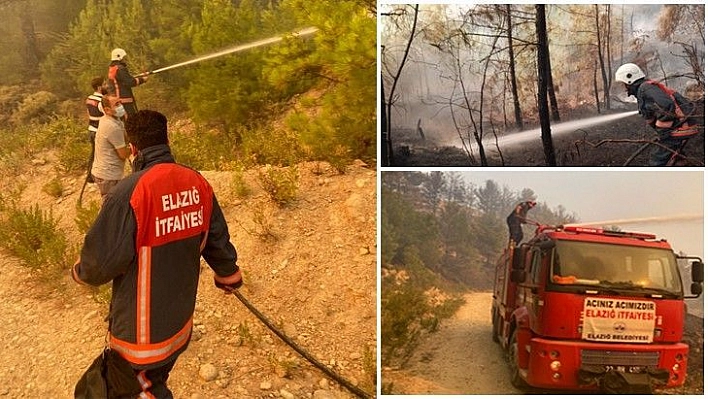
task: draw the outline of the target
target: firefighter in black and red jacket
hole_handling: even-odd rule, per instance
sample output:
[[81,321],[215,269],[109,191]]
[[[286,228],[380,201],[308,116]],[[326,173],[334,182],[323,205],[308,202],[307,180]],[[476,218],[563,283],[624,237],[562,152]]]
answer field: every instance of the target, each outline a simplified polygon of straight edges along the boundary
[[176,163],[168,146],[166,118],[159,112],[144,110],[127,119],[126,130],[134,160],[132,174],[121,180],[108,195],[93,225],[86,235],[79,261],[72,269],[72,276],[78,282],[97,286],[113,281],[109,320],[109,346],[131,365],[144,392],[159,397],[172,397],[165,382],[178,356],[186,349],[191,337],[193,318],[202,257],[213,270],[216,286],[228,292],[242,285],[241,271],[236,263],[237,252],[231,243],[227,223],[210,184],[198,172]]
[[116,48],[111,53],[111,62],[109,66],[108,73],[109,92],[118,96],[126,111],[128,117],[134,115],[138,109],[133,93],[132,88],[140,85],[144,83],[149,79],[147,75],[134,77],[129,71],[126,62],[127,52],[120,48]]
[[620,66],[617,70],[615,76],[616,81],[624,84],[628,96],[634,96],[637,100],[639,113],[656,132],[659,136],[659,144],[667,148],[656,146],[650,158],[650,166],[665,166],[677,161],[675,154],[680,152],[687,139],[698,134],[698,121],[695,116],[696,106],[679,93],[657,81],[647,79],[645,74],[637,64],[628,63]]

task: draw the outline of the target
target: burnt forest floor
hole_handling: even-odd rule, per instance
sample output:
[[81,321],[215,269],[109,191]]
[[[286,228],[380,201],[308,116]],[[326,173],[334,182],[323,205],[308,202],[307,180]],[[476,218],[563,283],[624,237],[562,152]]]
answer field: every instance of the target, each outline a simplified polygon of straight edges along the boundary
[[[646,142],[658,137],[639,115],[631,115],[620,119],[601,124],[554,135],[552,123],[551,128],[557,166],[596,166],[621,167]],[[473,161],[463,150],[456,132],[445,132],[449,136],[454,136],[453,145],[443,144],[435,139],[432,134],[423,139],[414,129],[394,129],[391,136],[393,143],[393,154],[390,166],[413,167],[450,167],[481,166],[479,155],[475,153]],[[488,166],[547,166],[539,131],[538,138],[498,150],[492,146],[485,147]],[[699,135],[689,139],[684,152],[689,158],[689,166],[705,166],[705,129],[701,127]],[[647,166],[650,152],[648,148],[626,166]],[[579,117],[561,116],[561,123],[598,115],[587,114]],[[539,127],[528,124],[524,130]],[[491,137],[492,133],[485,133],[485,137]],[[503,135],[514,135],[512,131]],[[624,112],[628,110],[614,111],[612,112]]]

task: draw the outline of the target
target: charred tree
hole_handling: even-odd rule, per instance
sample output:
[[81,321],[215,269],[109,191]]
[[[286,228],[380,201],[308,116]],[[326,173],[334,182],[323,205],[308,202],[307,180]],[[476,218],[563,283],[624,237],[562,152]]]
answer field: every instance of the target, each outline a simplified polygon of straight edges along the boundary
[[548,87],[548,96],[550,103],[551,116],[553,121],[558,122],[560,121],[560,116],[559,112],[558,105],[555,93],[555,87],[553,82],[552,73],[552,69],[550,59],[550,52],[548,52],[546,59],[547,64],[546,68]]
[[415,4],[413,7],[414,11],[411,32],[407,42],[403,57],[393,78],[392,86],[390,90],[388,98],[386,102],[386,129],[388,141],[387,139],[386,147],[388,152],[387,156],[389,163],[388,167],[394,160],[393,153],[393,146],[391,136],[391,110],[393,105],[393,101],[396,91],[396,87],[399,80],[408,57],[415,34],[418,18],[419,5]]
[[511,11],[511,5],[506,3],[507,43],[508,41],[509,64],[510,68],[509,70],[514,110],[514,114],[516,127],[519,131],[523,130],[523,123],[522,114],[518,92],[517,80],[515,66],[515,58],[513,44],[513,39]]
[[611,39],[612,32],[611,27],[612,27],[611,22],[611,8],[612,6],[608,4],[606,7],[606,28],[605,43],[607,59],[607,88],[605,97],[606,99],[606,108],[611,110],[610,93],[610,88],[612,84],[613,69],[612,64]]
[[596,45],[598,54],[599,68],[601,71],[601,75],[603,86],[603,97],[605,104],[605,109],[609,109],[609,84],[606,67],[605,66],[605,56],[603,52],[602,27],[600,20],[600,14],[599,5],[595,3],[594,7],[595,13],[595,21],[596,37],[597,43]]
[[390,166],[389,151],[390,151],[388,127],[387,108],[385,103],[383,100],[385,97],[385,92],[384,85],[383,76],[381,76],[381,111],[381,117],[380,121],[381,125],[381,141],[380,152],[381,162],[382,166]]
[[538,102],[539,118],[541,126],[541,137],[547,166],[556,166],[556,162],[555,155],[551,133],[548,101],[547,97],[548,89],[548,77],[551,73],[548,69],[549,61],[549,54],[544,3],[535,5],[536,13],[536,31],[538,40],[537,49],[538,81]]

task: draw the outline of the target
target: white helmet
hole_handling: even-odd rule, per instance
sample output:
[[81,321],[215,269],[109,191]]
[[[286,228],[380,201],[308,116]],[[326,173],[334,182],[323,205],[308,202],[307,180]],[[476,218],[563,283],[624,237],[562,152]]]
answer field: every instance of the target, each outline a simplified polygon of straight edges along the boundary
[[627,63],[620,66],[617,70],[615,76],[615,80],[629,85],[646,76],[639,66],[635,64],[631,63]]
[[123,59],[127,54],[126,51],[120,48],[115,48],[111,53],[111,60],[114,61],[119,61]]

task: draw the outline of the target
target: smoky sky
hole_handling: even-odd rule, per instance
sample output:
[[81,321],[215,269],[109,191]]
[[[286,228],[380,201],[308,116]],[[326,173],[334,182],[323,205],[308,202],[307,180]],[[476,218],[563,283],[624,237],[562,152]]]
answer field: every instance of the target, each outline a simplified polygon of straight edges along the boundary
[[492,180],[516,193],[527,187],[535,192],[539,202],[544,202],[552,208],[562,205],[567,211],[576,215],[580,221],[587,223],[638,219],[636,223],[629,222],[620,224],[623,229],[650,232],[667,239],[678,249],[699,256],[703,256],[704,173],[699,171],[647,170],[628,171],[610,170],[541,170],[524,168],[520,169],[499,171],[459,172],[465,180],[476,185],[481,185],[487,180]]

